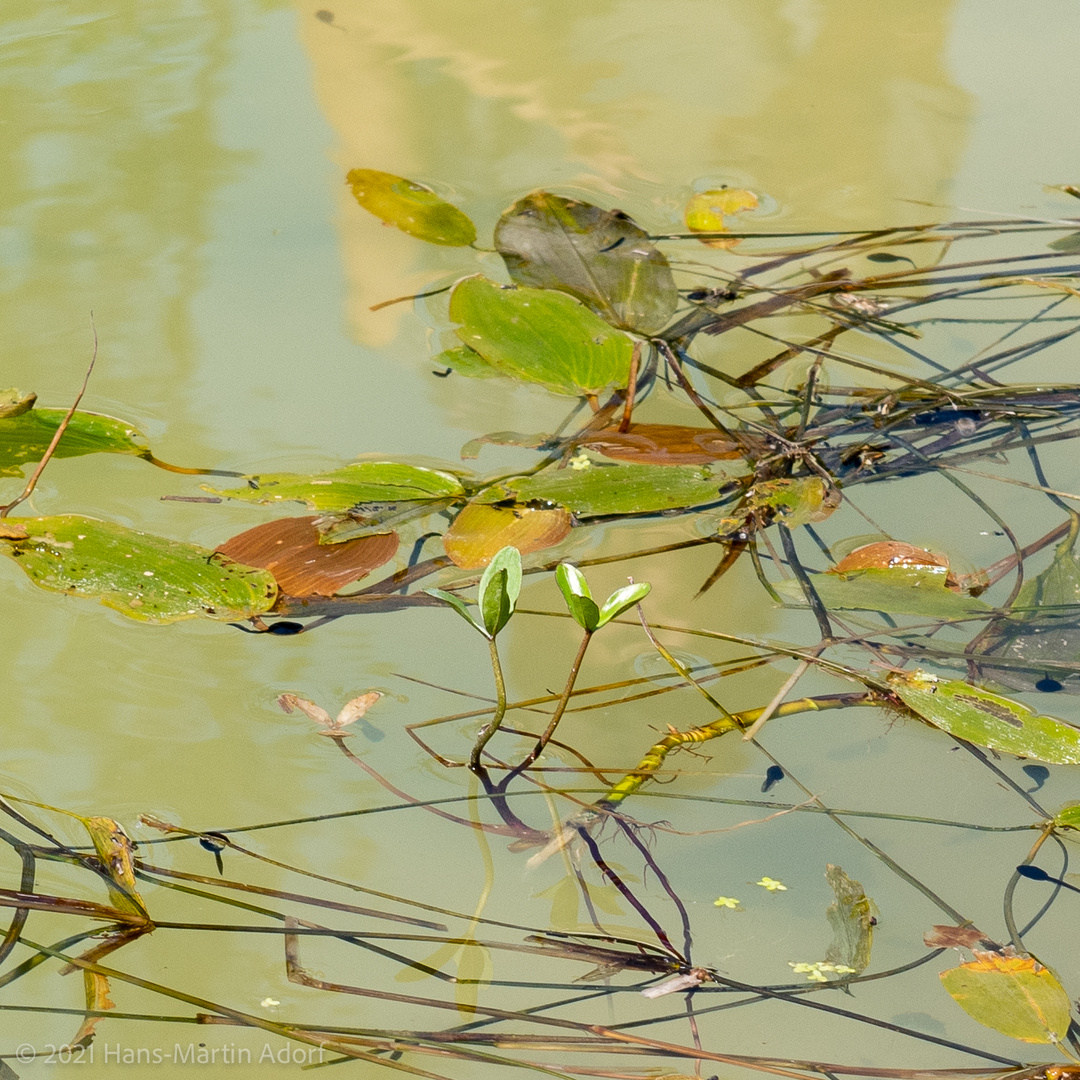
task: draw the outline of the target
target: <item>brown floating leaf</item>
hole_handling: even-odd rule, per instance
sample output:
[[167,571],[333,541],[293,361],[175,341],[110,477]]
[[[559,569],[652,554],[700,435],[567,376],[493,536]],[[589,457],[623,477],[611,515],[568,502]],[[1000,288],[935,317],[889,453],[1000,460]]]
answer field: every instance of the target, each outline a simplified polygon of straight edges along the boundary
[[857,548],[837,563],[829,572],[839,574],[868,569],[886,569],[901,566],[924,566],[949,568],[949,560],[945,557],[901,541],[882,541],[863,545]]
[[341,710],[337,718],[333,721],[326,710],[309,700],[290,693],[285,693],[279,696],[277,702],[284,712],[290,713],[295,710],[303,713],[320,726],[319,734],[330,736],[349,735],[343,729],[365,715],[369,708],[384,695],[378,691],[369,691],[350,700]]
[[924,934],[924,942],[928,948],[964,948],[972,950],[1001,951],[1001,946],[972,926],[962,926],[934,925],[930,931]]
[[459,514],[443,537],[445,552],[458,567],[469,569],[485,567],[503,547],[513,546],[523,555],[553,547],[568,535],[572,522],[570,513],[563,507],[537,508],[527,505],[519,505],[511,508],[475,503],[466,506]]
[[635,423],[625,433],[613,428],[604,430],[592,436],[582,445],[607,457],[623,461],[663,465],[685,465],[706,464],[717,460],[743,457],[744,447],[714,428],[700,428],[676,425]]
[[364,577],[374,569],[388,562],[396,553],[399,541],[396,533],[390,532],[330,545],[320,545],[314,516],[279,519],[261,524],[230,539],[217,548],[217,552],[245,565],[266,569],[273,574],[282,591],[294,596],[331,596],[343,587]]

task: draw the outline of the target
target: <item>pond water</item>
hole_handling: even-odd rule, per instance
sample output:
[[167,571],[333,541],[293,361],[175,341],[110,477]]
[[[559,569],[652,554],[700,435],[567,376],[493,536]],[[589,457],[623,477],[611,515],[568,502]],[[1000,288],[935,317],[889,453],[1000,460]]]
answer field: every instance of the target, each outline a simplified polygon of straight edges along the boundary
[[[756,0],[527,0],[523,2],[192,0],[6,0],[0,19],[0,320],[4,384],[35,392],[44,407],[70,404],[98,336],[98,360],[82,408],[130,421],[164,461],[251,473],[329,470],[362,453],[461,465],[461,445],[489,431],[554,432],[570,402],[538,387],[434,375],[433,355],[450,344],[443,301],[370,308],[480,271],[504,279],[498,255],[424,244],[364,213],[343,181],[350,168],[381,168],[431,185],[474,218],[484,247],[501,212],[536,188],[624,210],[651,232],[677,232],[690,194],[725,184],[759,192],[763,208],[744,219],[747,231],[866,230],[957,220],[1075,217],[1076,202],[1047,186],[1080,182],[1075,139],[1080,11],[1066,0]],[[897,1068],[985,1068],[1057,1056],[977,1025],[948,998],[937,980],[950,955],[897,976],[811,999],[904,1028],[901,1032],[777,1000],[706,1012],[733,997],[695,993],[696,1034],[684,995],[643,999],[633,972],[575,985],[591,963],[441,942],[442,936],[521,946],[532,929],[600,934],[657,945],[648,921],[614,882],[617,877],[682,950],[678,894],[694,934],[694,962],[753,987],[796,983],[788,963],[820,960],[832,939],[825,865],[839,864],[881,908],[870,973],[921,960],[923,932],[950,919],[929,898],[825,815],[776,811],[709,800],[807,801],[790,776],[762,795],[770,760],[750,743],[723,740],[667,762],[672,771],[626,807],[647,829],[639,849],[612,825],[598,835],[609,878],[577,847],[532,866],[507,840],[434,815],[407,800],[457,799],[446,811],[489,824],[499,820],[467,770],[443,768],[408,737],[404,725],[484,706],[494,692],[485,643],[446,608],[347,617],[296,637],[246,634],[208,619],[148,627],[89,601],[38,590],[12,561],[2,560],[4,729],[0,790],[6,795],[124,824],[147,863],[217,878],[214,853],[138,823],[146,813],[194,832],[223,831],[257,855],[334,879],[331,884],[225,850],[227,879],[447,922],[445,935],[263,895],[245,901],[332,928],[423,934],[432,940],[374,942],[386,955],[345,941],[300,938],[301,963],[316,978],[390,995],[379,1000],[289,982],[279,921],[143,880],[138,887],[156,922],[277,927],[272,935],[164,927],[101,962],[185,996],[112,979],[115,1011],[80,1058],[84,1073],[109,1075],[133,1053],[161,1079],[188,1074],[200,1049],[218,1052],[201,1076],[266,1075],[269,1046],[277,1073],[298,1072],[305,1049],[272,1025],[439,1032],[471,1023],[470,1006],[542,1014],[714,1053]],[[895,815],[852,825],[980,930],[1005,941],[1001,891],[1037,834],[981,833],[898,820],[897,814],[1002,826],[1037,824],[1032,807],[945,734],[878,710],[855,709],[770,721],[760,742],[809,793],[836,807]],[[199,494],[199,478],[164,473],[131,456],[91,455],[52,462],[21,515],[82,514],[211,547],[269,517],[256,505],[162,500]],[[710,544],[588,571],[602,595],[634,578],[651,582],[650,622],[809,647],[818,641],[811,614],[771,602],[747,558],[697,600],[721,549]],[[987,566],[1013,551],[996,523],[934,474],[858,488],[858,509],[896,538],[950,555],[960,573]],[[54,960],[0,988],[0,1053],[23,1078],[68,1075],[47,1048],[66,1045],[79,1027],[85,987]],[[665,732],[715,720],[716,709],[691,689],[568,716],[559,737],[616,780]],[[564,1076],[693,1074],[692,1059],[516,1046],[511,1039],[484,1062],[414,1052],[336,1066],[367,1078],[399,1064],[449,1077],[517,1075],[513,1062],[538,1062]],[[559,692],[580,638],[570,621],[519,613],[499,641],[512,701]],[[702,524],[691,514],[577,528],[555,553],[579,560],[700,538]],[[287,691],[336,710],[370,688],[383,693],[348,748],[408,798],[386,789],[275,699]],[[607,628],[585,658],[582,687],[662,674],[667,669],[638,627]],[[562,801],[524,783],[515,808],[543,831],[605,790],[568,750],[547,755],[546,783],[593,793]],[[965,477],[1027,545],[1066,518],[1040,491]],[[1024,942],[1077,994],[1076,897],[1065,892]],[[965,363],[1009,328],[930,324],[918,346],[948,368]],[[709,685],[731,711],[765,705],[794,668],[788,659]],[[106,903],[105,886],[84,869],[40,860],[34,890]],[[1076,349],[1066,341],[1001,376],[1022,383],[1072,381]],[[688,663],[708,666],[755,649],[669,631],[661,639]],[[738,374],[769,353],[734,334],[707,345],[708,362]],[[88,925],[77,914],[33,912],[24,939],[54,944]],[[85,850],[88,835],[75,818],[11,802],[63,844]],[[468,466],[490,475],[533,466],[536,451],[488,445]],[[424,731],[442,754],[461,760],[482,721],[470,718]],[[1038,233],[951,252],[956,261],[1047,251]],[[1075,451],[1067,440],[1042,453],[1050,487],[1076,491]],[[644,405],[665,423],[701,424],[693,405],[662,387]],[[1037,797],[1052,812],[1079,794],[1072,767],[1053,767]],[[877,530],[846,507],[819,528],[828,543]],[[521,608],[561,610],[550,573],[527,578]],[[212,1003],[263,1020],[269,1029],[189,1022]],[[922,379],[927,369],[866,339],[853,352]],[[1031,707],[1080,723],[1074,696],[1020,693]],[[1035,482],[1022,450],[969,467]],[[1016,900],[1020,924],[1036,915],[1051,886],[1022,882]],[[582,1032],[489,1018],[486,1031],[548,1037]],[[344,882],[464,914],[445,918],[354,892]],[[827,672],[809,672],[797,695],[858,690]],[[0,886],[19,890],[19,855],[0,846]],[[1038,782],[1006,754],[992,764],[1026,789]],[[777,377],[782,391],[806,381],[808,358]],[[454,984],[403,964],[401,954],[465,981]],[[802,339],[805,327],[794,314],[769,329]],[[829,378],[882,386],[882,377],[837,370]],[[979,1050],[994,1060],[912,1037],[913,1031]],[[517,711],[507,722],[537,731],[544,718]],[[24,940],[6,961],[8,969],[35,954]],[[330,820],[248,831],[254,825],[333,816]],[[4,477],[0,500],[15,498],[22,480]],[[699,1075],[744,1071],[712,1059]],[[985,595],[1005,603],[1012,577]],[[6,817],[25,843],[43,842]],[[507,755],[529,744],[504,735]]]

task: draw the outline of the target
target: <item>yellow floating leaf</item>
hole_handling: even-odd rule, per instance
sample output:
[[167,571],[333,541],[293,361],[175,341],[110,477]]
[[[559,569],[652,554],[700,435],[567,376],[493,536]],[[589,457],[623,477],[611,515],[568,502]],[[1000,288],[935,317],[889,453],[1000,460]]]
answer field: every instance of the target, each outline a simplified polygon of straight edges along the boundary
[[[727,231],[726,217],[758,207],[759,201],[756,195],[748,190],[723,187],[698,193],[691,197],[685,209],[685,221],[688,229],[693,232],[714,233]],[[708,246],[727,248],[736,246],[738,239],[709,238],[701,241]]]
[[507,546],[515,547],[524,555],[554,546],[567,536],[571,527],[571,515],[564,507],[536,508],[526,505],[506,507],[473,503],[463,509],[443,537],[444,549],[457,566],[468,569],[485,567],[500,550]]

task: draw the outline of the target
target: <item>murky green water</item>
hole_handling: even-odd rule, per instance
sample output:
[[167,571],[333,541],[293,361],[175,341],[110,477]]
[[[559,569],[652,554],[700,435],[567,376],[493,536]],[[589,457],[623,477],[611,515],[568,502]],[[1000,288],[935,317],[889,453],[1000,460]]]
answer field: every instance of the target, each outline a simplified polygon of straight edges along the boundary
[[[368,306],[473,271],[473,261],[382,227],[355,205],[342,176],[361,164],[425,180],[466,207],[484,235],[518,194],[542,187],[624,209],[650,229],[675,229],[690,191],[726,183],[764,192],[769,209],[755,223],[774,230],[869,228],[982,214],[1055,218],[1075,211],[1043,185],[1076,182],[1077,8],[1064,0],[756,0],[549,0],[523,3],[344,0],[321,17],[317,4],[243,0],[7,0],[0,17],[0,383],[37,391],[43,405],[66,406],[79,385],[97,328],[100,358],[84,406],[135,422],[165,461],[251,471],[324,469],[367,451],[456,461],[463,442],[488,430],[552,431],[566,407],[547,393],[430,375],[441,329],[434,311]],[[230,828],[401,803],[274,702],[286,690],[336,708],[368,687],[388,694],[351,748],[415,799],[475,792],[464,770],[441,770],[402,733],[403,725],[471,706],[437,687],[490,696],[487,652],[448,611],[417,611],[342,620],[299,639],[248,636],[206,621],[145,628],[94,604],[39,591],[5,560],[0,678],[4,696],[0,791],[83,814],[116,817],[142,842],[158,836],[135,821],[147,812],[194,830]],[[883,907],[874,965],[888,968],[918,957],[922,932],[943,916],[849,839],[810,816],[713,835],[764,810],[643,799],[635,812],[695,836],[660,836],[656,856],[694,915],[697,959],[745,982],[780,982],[826,944],[824,863],[841,863]],[[243,835],[242,843],[269,857],[374,889],[528,926],[573,930],[589,924],[569,863],[557,857],[532,870],[505,844],[412,808]],[[832,805],[1007,823],[1030,820],[1022,803],[1003,805],[984,771],[921,728],[848,713],[776,724],[767,745]],[[289,984],[280,938],[168,930],[110,957],[115,967],[269,1020],[410,1029],[447,1027],[464,1018]],[[161,495],[196,493],[196,482],[115,455],[54,462],[29,506],[33,513],[84,513],[211,546],[263,519],[253,507],[160,501]],[[702,1018],[702,1042],[713,1051],[914,1067],[972,1065],[965,1055],[882,1032],[868,1029],[771,1003]],[[631,566],[655,586],[649,609],[656,621],[787,640],[806,637],[810,618],[768,607],[748,565],[691,605],[717,554],[697,549]],[[226,1027],[106,1020],[82,1072],[117,1076],[120,1049],[162,1053],[129,1075],[273,1075],[270,1064],[234,1064],[225,1047],[289,1047],[277,1035]],[[1029,841],[880,823],[873,840],[982,927],[1000,924],[1000,891],[955,870],[977,858],[1008,872]],[[933,479],[867,489],[862,506],[883,523],[973,569],[1008,553],[990,526],[951,516]],[[657,729],[708,721],[713,714],[700,698],[676,695],[569,719],[565,739],[614,775],[636,763]],[[1019,1045],[976,1026],[940,995],[932,970],[866,987],[840,1006],[1013,1057]],[[75,1009],[71,1015],[0,1011],[0,1054],[67,1043],[78,1026],[84,988],[50,964],[0,992],[0,1004]],[[519,617],[504,648],[511,697],[536,696],[560,684],[577,639],[564,623]],[[327,980],[454,1000],[454,988],[342,943],[303,943],[304,964]],[[684,795],[758,798],[767,762],[740,743],[709,759],[682,758]],[[423,945],[393,947],[462,975],[563,982],[585,967]],[[673,1014],[639,1034],[685,1044],[690,1037],[679,996],[652,1002],[629,992],[552,1013],[600,1025]],[[583,677],[590,684],[631,677],[652,661],[647,641],[630,627],[599,640]],[[694,535],[690,526],[660,522],[575,534],[565,551],[634,550]],[[147,884],[143,892],[158,920],[258,923],[258,917]],[[362,904],[374,901],[226,853],[225,871],[245,881]],[[1032,493],[992,488],[996,506],[1038,536],[1056,521]],[[130,985],[112,986],[118,1011],[191,1017],[198,1009]],[[604,925],[644,940],[642,920],[592,873]],[[214,876],[213,856],[191,843],[154,848],[158,863]],[[728,708],[763,704],[780,684],[771,668],[740,680]],[[561,996],[503,987],[479,992],[480,1004],[513,1010]],[[72,916],[33,915],[26,936],[51,943],[71,932]],[[410,1063],[452,1076],[509,1075],[511,1070],[413,1057]],[[72,845],[86,843],[78,822],[35,810],[35,819]],[[644,876],[640,856],[623,841],[602,849],[634,881]],[[74,873],[46,863],[35,888],[69,896]],[[443,752],[461,754],[476,721],[437,730]],[[678,923],[651,871],[641,888],[677,935]],[[669,645],[714,661],[733,649],[672,636]],[[1059,350],[1037,377],[1075,379],[1073,354]],[[166,1056],[192,1043],[222,1050],[210,1066]],[[1069,772],[1054,771],[1045,805],[1077,796]],[[41,1060],[13,1067],[24,1077],[65,1076],[70,1067]],[[485,448],[483,468],[534,460],[525,452]],[[527,607],[555,606],[549,579],[526,587]],[[1070,923],[1057,915],[1033,938],[1048,948]],[[623,583],[626,566],[592,570],[599,589]],[[784,879],[789,892],[769,895],[751,884],[765,874]],[[1057,952],[1058,973],[1080,986],[1080,964]],[[962,362],[973,343],[957,330],[945,347]],[[307,909],[303,916],[336,927],[355,917]],[[530,821],[548,827],[551,810],[529,795]],[[1055,458],[1057,484],[1072,489],[1066,449]],[[18,860],[5,853],[2,886],[17,888]],[[740,896],[744,913],[713,909],[717,894]],[[828,693],[836,684],[810,675],[800,690]],[[383,1069],[363,1061],[340,1067],[367,1078]]]

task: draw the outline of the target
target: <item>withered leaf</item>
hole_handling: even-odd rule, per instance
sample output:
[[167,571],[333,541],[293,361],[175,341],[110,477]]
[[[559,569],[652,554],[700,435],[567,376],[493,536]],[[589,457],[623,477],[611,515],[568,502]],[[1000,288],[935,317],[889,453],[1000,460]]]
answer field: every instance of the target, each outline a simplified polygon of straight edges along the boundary
[[468,569],[485,567],[503,547],[513,546],[523,555],[551,547],[561,542],[570,532],[572,521],[569,511],[562,507],[538,508],[523,504],[509,507],[472,503],[462,510],[443,537],[445,551],[457,566]]

